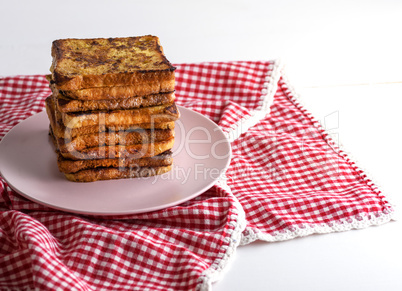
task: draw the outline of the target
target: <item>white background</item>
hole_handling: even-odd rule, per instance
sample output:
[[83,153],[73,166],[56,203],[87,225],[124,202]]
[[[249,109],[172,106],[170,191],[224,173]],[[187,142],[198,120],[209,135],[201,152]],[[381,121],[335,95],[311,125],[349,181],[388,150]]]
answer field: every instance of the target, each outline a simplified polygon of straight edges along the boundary
[[[301,1],[293,0],[279,1],[143,1],[0,1],[0,76],[23,74],[46,74],[51,63],[50,50],[52,41],[59,38],[109,37],[151,34],[159,36],[167,56],[171,63],[208,61],[281,59],[286,65],[286,71],[292,84],[300,94],[305,106],[338,137],[344,146],[375,179],[387,197],[395,204],[402,205],[401,187],[402,173],[401,141],[402,57],[402,1],[342,1]],[[381,226],[333,234],[317,235],[276,243],[257,242],[247,246],[239,247],[235,259],[222,279],[212,286],[215,290],[402,290],[402,230],[400,222],[392,222]]]

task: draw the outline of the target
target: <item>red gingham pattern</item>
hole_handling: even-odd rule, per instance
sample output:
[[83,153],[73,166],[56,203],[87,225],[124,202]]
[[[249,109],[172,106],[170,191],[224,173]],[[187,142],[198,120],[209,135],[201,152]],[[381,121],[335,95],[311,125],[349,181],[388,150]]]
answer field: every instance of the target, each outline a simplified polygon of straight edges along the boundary
[[335,230],[342,229],[342,224],[353,223],[358,227],[360,221],[387,215],[392,211],[390,206],[377,188],[334,143],[318,124],[300,105],[281,79],[270,114],[232,143],[233,154],[232,165],[227,173],[229,179],[228,184],[244,208],[248,224],[243,236],[243,244],[257,239],[280,240],[282,235],[299,229],[321,227]]
[[36,113],[42,111],[44,107],[44,101],[46,97],[50,95],[51,92],[47,81],[43,75],[31,75],[33,76],[12,77],[0,78],[0,137],[3,137],[10,129],[21,121]]
[[[379,190],[334,143],[307,111],[300,105],[273,62],[219,62],[196,64],[178,64],[176,74],[177,103],[197,111],[214,120],[228,134],[242,125],[245,120],[253,118],[255,111],[264,110],[264,103],[273,87],[276,91],[270,113],[255,121],[251,127],[232,142],[233,158],[226,178],[200,196],[177,206],[149,213],[111,217],[100,217],[76,215],[54,210],[25,199],[14,192],[0,178],[0,288],[16,289],[61,290],[184,290],[209,289],[211,282],[217,280],[221,269],[225,267],[235,248],[239,243],[245,244],[257,239],[269,241],[281,240],[309,234],[363,227],[391,213],[392,209]],[[1,138],[15,124],[44,108],[43,100],[50,92],[44,76],[19,76],[0,79],[0,134]]]

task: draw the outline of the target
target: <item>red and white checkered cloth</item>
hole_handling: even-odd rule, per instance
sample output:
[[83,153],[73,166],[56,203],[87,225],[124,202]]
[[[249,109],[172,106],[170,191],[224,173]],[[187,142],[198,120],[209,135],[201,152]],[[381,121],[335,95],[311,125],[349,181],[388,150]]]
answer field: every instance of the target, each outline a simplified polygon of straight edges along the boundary
[[[378,189],[344,152],[338,148],[319,124],[298,102],[293,91],[282,74],[280,64],[273,62],[216,62],[218,63],[177,64],[176,79],[177,103],[202,113],[220,125],[232,142],[233,158],[225,178],[199,197],[174,207],[149,213],[111,217],[98,217],[72,214],[51,209],[21,197],[13,191],[0,178],[0,288],[52,290],[96,290],[100,289],[121,290],[208,290],[228,263],[237,246],[257,240],[274,241],[289,239],[314,233],[334,232],[384,223],[392,219],[393,209]],[[50,93],[45,76],[38,75],[0,78],[0,133],[1,137],[20,121],[44,109],[44,100]]]

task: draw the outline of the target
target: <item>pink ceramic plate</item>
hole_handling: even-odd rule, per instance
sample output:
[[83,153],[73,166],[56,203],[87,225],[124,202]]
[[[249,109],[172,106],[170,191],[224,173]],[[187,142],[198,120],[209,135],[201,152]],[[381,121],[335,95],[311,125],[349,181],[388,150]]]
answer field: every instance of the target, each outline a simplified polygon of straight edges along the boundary
[[67,181],[57,168],[56,155],[48,135],[49,122],[46,113],[42,112],[25,120],[13,128],[3,139],[0,144],[0,173],[10,186],[24,197],[50,207],[75,213],[101,215],[119,215],[148,212],[176,205],[200,195],[214,184],[225,172],[230,162],[230,144],[218,126],[214,123],[200,114],[180,106],[181,117],[175,127],[174,165],[171,171],[162,175],[153,177],[134,179],[103,181],[88,183],[76,183]]

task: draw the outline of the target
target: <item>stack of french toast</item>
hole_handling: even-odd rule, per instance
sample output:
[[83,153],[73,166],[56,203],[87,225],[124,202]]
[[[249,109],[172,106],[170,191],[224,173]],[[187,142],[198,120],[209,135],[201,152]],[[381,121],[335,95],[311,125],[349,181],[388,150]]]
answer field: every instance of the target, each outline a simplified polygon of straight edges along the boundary
[[46,109],[50,123],[50,133],[58,156],[57,161],[58,167],[68,180],[78,182],[143,177],[162,174],[172,169],[172,149],[174,142],[174,130],[175,122],[179,117],[179,112],[175,104],[174,86],[175,86],[174,68],[167,59],[157,37],[148,35],[139,37],[82,39],[63,39],[54,41],[52,45],[52,58],[51,75],[47,75],[52,93],[46,100]]

